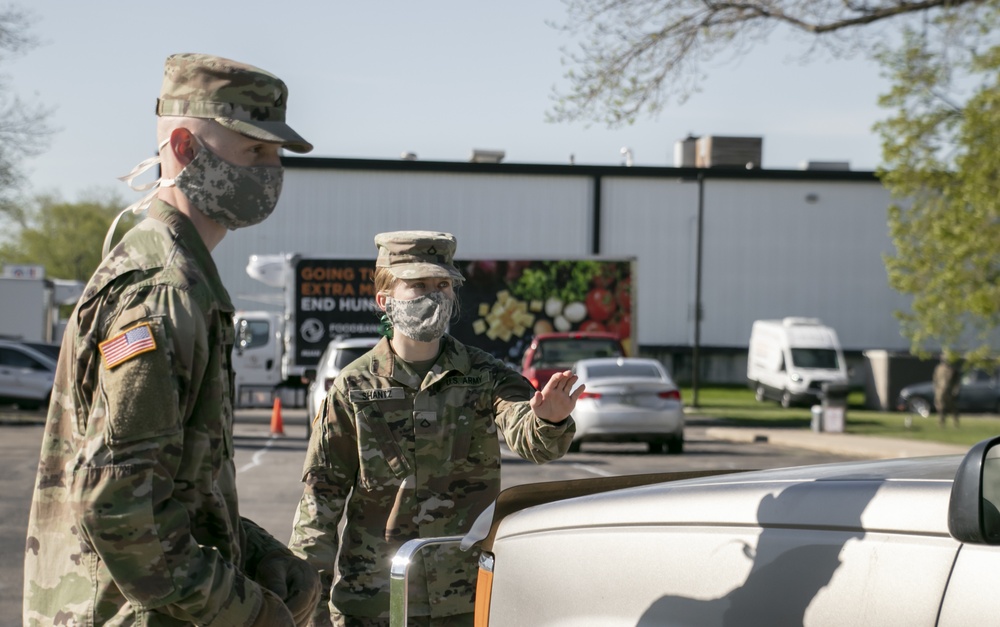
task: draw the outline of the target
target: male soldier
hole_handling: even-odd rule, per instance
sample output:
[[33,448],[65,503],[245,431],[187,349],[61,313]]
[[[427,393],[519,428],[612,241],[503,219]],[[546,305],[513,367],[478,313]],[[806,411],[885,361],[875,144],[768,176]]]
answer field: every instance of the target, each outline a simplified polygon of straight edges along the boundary
[[157,111],[160,157],[140,164],[132,175],[162,160],[162,177],[137,208],[150,204],[148,218],[129,231],[96,270],[66,327],[45,431],[26,544],[23,620],[25,625],[206,625],[282,627],[303,623],[314,608],[319,591],[316,571],[238,512],[232,434],[232,305],[210,254],[228,230],[261,222],[273,211],[281,186],[280,148],[306,153],[313,147],[285,124],[287,88],[277,77],[251,66],[208,55],[180,54],[168,57]]
[[942,353],[939,363],[935,368],[933,375],[935,402],[939,418],[939,426],[944,427],[947,421],[947,415],[952,414],[955,426],[959,427],[959,415],[957,405],[957,399],[959,394],[961,382],[961,370],[958,362],[950,359]]

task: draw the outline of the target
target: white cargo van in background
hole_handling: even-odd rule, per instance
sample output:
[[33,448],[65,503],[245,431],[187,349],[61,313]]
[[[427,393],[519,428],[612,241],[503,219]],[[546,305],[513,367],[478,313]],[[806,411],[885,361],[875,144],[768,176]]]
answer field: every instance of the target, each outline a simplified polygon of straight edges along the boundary
[[798,404],[810,404],[819,400],[823,383],[848,385],[848,370],[836,332],[815,318],[787,317],[779,320],[757,320],[752,325],[747,364],[747,377],[749,386],[754,389],[758,402],[768,398],[780,401],[783,408]]

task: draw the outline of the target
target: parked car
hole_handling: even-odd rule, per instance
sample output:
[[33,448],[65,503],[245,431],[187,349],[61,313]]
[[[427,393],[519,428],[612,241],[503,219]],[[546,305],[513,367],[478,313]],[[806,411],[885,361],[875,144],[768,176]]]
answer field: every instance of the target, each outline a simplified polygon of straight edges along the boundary
[[322,354],[315,370],[308,370],[306,376],[310,381],[307,392],[308,427],[306,432],[311,433],[312,421],[316,416],[326,396],[336,377],[343,368],[363,355],[378,343],[380,337],[356,337],[352,338],[336,338],[329,343]]
[[58,347],[54,357],[50,349],[30,345],[24,342],[8,340],[0,340],[0,403],[12,403],[23,409],[37,409],[47,406],[53,385],[58,353]]
[[586,386],[572,414],[576,424],[576,433],[570,448],[571,452],[579,451],[583,442],[647,442],[650,453],[668,452],[677,454],[683,451],[683,407],[679,389],[660,362],[654,359],[631,357],[583,359],[574,365],[573,371],[579,378],[578,383]]
[[541,390],[554,373],[570,369],[577,361],[588,358],[625,356],[626,352],[618,336],[614,333],[602,332],[554,332],[535,335],[522,357],[521,364],[522,373],[536,389]]
[[475,624],[479,627],[535,626],[790,625],[964,626],[993,623],[1000,614],[1000,452],[999,436],[973,446],[966,455],[840,463],[749,472],[713,471],[627,476],[522,485],[504,491],[464,538],[427,538],[404,543],[393,562],[394,609],[406,612],[398,582],[408,567],[401,558],[430,543],[455,544],[480,551]]
[[[962,375],[957,405],[959,412],[975,412],[1000,413],[1000,383],[996,373],[992,374],[980,369],[972,369]],[[937,411],[934,401],[934,382],[921,382],[904,387],[898,395],[896,406],[899,411],[908,411],[926,418]]]
[[58,359],[61,346],[59,344],[40,342],[24,341],[20,341],[20,343],[39,352],[40,352],[58,362]]

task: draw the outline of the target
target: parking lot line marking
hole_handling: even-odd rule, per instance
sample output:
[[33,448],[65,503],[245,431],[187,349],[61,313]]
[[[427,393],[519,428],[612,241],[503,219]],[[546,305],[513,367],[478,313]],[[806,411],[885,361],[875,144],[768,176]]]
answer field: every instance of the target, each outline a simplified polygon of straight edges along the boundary
[[573,464],[572,467],[581,470],[594,474],[601,476],[608,477],[615,476],[615,473],[609,472],[597,467],[589,466],[585,464]]
[[[572,467],[592,474],[606,477],[615,476],[615,473],[606,471],[600,468],[580,463],[572,464]],[[520,459],[516,454],[512,452],[504,445],[501,449],[501,458],[516,459]]]
[[276,438],[275,437],[271,437],[263,448],[256,451],[253,455],[249,463],[237,469],[237,473],[243,472],[257,466],[261,465],[261,461],[263,457],[268,451],[268,450],[272,445]]

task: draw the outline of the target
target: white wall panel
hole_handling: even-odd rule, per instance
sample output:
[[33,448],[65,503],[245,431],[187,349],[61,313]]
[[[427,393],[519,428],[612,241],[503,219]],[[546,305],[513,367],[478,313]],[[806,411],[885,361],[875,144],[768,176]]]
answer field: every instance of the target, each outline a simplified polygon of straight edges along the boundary
[[753,319],[789,316],[816,316],[838,330],[843,346],[849,349],[881,348],[904,349],[909,345],[901,337],[892,310],[906,308],[908,300],[889,288],[882,255],[893,250],[887,231],[888,193],[878,183],[747,180],[708,180],[705,184],[705,231],[702,340],[704,345],[739,346],[747,343]]
[[697,212],[697,184],[676,179],[619,178],[605,177],[602,182],[602,254],[609,256],[637,256],[636,300],[638,309],[633,318],[633,324],[637,330],[637,342],[641,345],[667,345],[684,346],[693,344],[693,321],[695,250],[695,220]]
[[394,230],[443,230],[457,235],[459,258],[584,256],[588,253],[591,240],[592,184],[590,177],[478,174],[438,172],[405,172],[286,168],[284,188],[275,214],[261,225],[230,232],[214,253],[222,277],[239,308],[249,308],[262,299],[273,298],[275,291],[246,276],[245,267],[250,254],[296,253],[375,259],[374,234]]

